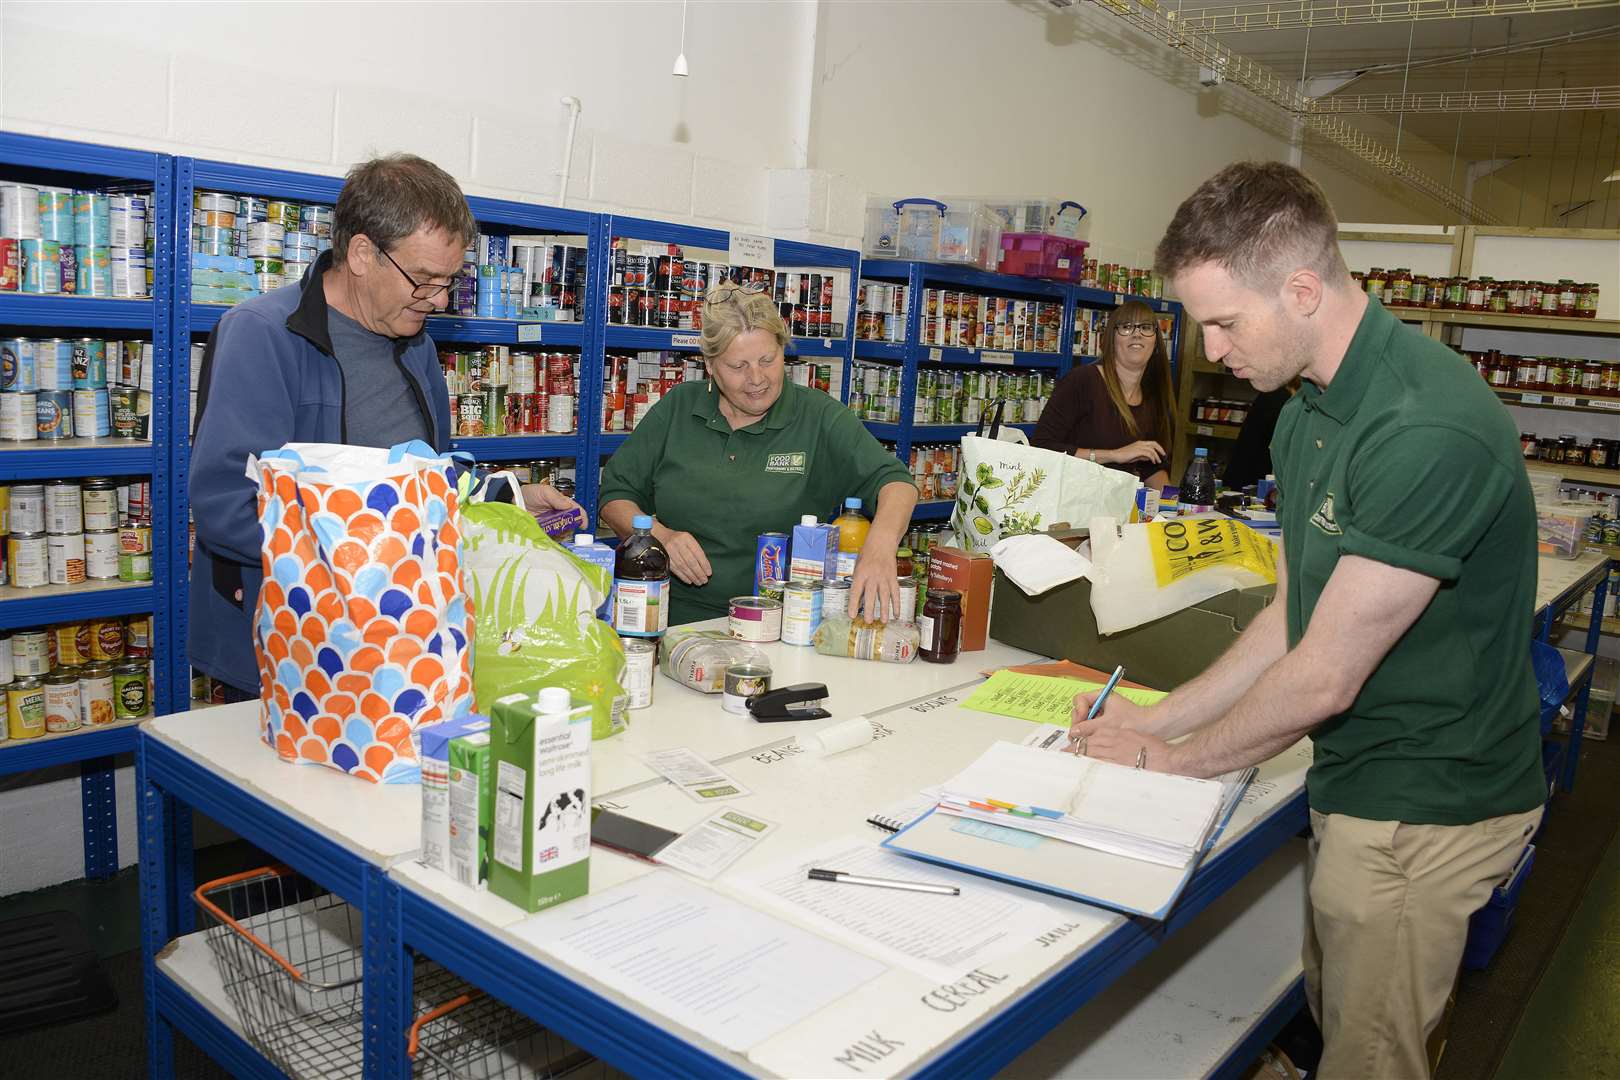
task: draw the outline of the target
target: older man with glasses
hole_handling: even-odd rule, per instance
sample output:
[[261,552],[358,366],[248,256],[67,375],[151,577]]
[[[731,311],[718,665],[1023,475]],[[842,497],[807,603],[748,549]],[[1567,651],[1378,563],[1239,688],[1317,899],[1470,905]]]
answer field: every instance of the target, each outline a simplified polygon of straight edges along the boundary
[[[444,453],[452,436],[447,390],[434,342],[425,331],[426,316],[444,310],[477,227],[458,184],[446,172],[420,157],[401,154],[368,161],[350,170],[333,215],[333,243],[300,282],[252,300],[224,314],[208,343],[202,367],[190,489],[197,539],[191,578],[188,649],[193,665],[227,686],[232,701],[257,697],[258,674],[252,646],[251,619],[261,579],[255,486],[244,477],[247,456],[290,442],[320,442],[382,447],[419,439]],[[532,510],[577,506],[547,485],[528,485],[522,495]]]

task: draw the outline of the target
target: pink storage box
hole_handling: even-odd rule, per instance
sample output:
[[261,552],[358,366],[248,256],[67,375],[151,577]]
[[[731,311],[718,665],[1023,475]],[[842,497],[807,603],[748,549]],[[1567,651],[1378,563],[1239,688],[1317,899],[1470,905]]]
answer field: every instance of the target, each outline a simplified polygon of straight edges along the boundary
[[1001,239],[1001,259],[998,269],[1003,273],[1077,283],[1082,279],[1084,262],[1088,241],[1028,232],[1024,233],[1003,233]]

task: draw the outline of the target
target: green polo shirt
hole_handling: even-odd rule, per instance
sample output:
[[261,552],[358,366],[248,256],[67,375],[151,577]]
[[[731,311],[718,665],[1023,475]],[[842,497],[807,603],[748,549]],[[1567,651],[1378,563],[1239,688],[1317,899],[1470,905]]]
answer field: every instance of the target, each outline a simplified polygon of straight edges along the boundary
[[788,383],[762,421],[734,431],[718,409],[719,396],[706,381],[682,383],[653,407],[603,469],[599,502],[628,499],[671,529],[689,532],[699,541],[711,565],[712,577],[702,588],[673,580],[670,625],[726,614],[729,598],[752,594],[757,537],[762,532],[790,532],[804,514],[831,521],[847,496],[859,497],[869,519],[875,512],[878,489],[893,481],[912,482],[909,470],[877,441],[851,411],[825,393]]
[[1342,364],[1325,391],[1307,381],[1281,412],[1272,442],[1288,575],[1287,624],[1290,649],[1304,636],[1320,594],[1342,555],[1355,555],[1434,577],[1441,585],[1428,607],[1367,680],[1349,710],[1313,731],[1314,759],[1306,780],[1310,805],[1318,811],[1378,820],[1455,825],[1533,809],[1546,799],[1540,761],[1539,702],[1530,656],[1537,567],[1535,510],[1514,421],[1461,355],[1405,325],[1371,299]]

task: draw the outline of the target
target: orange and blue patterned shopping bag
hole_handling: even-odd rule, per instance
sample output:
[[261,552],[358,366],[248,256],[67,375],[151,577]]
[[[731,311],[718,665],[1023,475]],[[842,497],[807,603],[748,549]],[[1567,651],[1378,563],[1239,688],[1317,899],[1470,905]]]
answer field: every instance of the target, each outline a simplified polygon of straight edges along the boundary
[[247,475],[257,481],[264,579],[258,601],[254,641],[260,670],[262,737],[286,761],[331,767],[378,783],[420,782],[417,728],[464,715],[472,710],[471,652],[473,616],[462,582],[457,480],[452,460],[415,441],[388,449],[325,444],[290,444],[248,461]]

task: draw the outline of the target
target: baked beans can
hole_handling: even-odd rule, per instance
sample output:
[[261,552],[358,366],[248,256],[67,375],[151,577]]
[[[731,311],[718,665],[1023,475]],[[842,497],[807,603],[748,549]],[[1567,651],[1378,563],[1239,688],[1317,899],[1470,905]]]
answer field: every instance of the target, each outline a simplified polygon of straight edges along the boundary
[[652,641],[636,638],[620,638],[624,648],[626,668],[623,684],[627,694],[629,709],[643,709],[652,706],[656,645]]
[[151,526],[138,523],[129,523],[119,527],[119,549],[121,554],[149,554],[151,550]]
[[81,724],[87,727],[102,726],[112,723],[116,718],[114,699],[114,671],[112,665],[107,663],[94,663],[80,669],[80,694]]
[[45,734],[44,684],[38,676],[16,679],[7,689],[7,725],[8,737],[12,740],[36,738]]
[[98,661],[121,660],[125,658],[125,632],[122,620],[115,618],[96,618],[88,623],[88,642],[90,659]]
[[18,631],[10,637],[13,668],[16,677],[42,676],[50,670],[50,639],[45,631]]
[[8,539],[7,548],[10,583],[18,588],[36,588],[50,584],[50,564],[48,539],[43,532],[31,533],[13,532]]
[[20,241],[11,236],[0,236],[0,292],[15,292],[20,288],[22,271]]
[[70,376],[73,389],[84,389],[103,388],[107,385],[106,341],[100,339],[82,338],[73,340],[70,361]]
[[89,580],[117,580],[119,571],[118,533],[114,530],[94,530],[84,532],[85,558],[85,571]]
[[73,437],[72,414],[72,390],[41,390],[35,395],[36,401],[35,413],[37,438],[44,440],[61,440]]
[[11,486],[9,494],[9,532],[14,533],[42,533],[46,532],[45,490],[42,484],[19,484]]
[[50,733],[62,733],[79,729],[82,723],[79,678],[76,668],[62,668],[43,679],[43,703],[45,730]]
[[8,338],[0,341],[0,390],[7,393],[32,392],[36,389],[34,343],[28,338]]
[[36,394],[31,391],[0,394],[0,440],[13,441],[30,441],[38,439]]
[[80,498],[82,509],[82,526],[86,531],[116,530],[119,522],[118,487],[112,480],[103,478],[87,478],[81,483]]
[[76,667],[90,661],[90,636],[88,624],[80,622],[59,624],[50,631],[54,640],[55,662],[58,666]]
[[81,488],[78,482],[67,480],[53,480],[46,484],[44,490],[46,522],[46,532],[56,534],[79,532],[83,530],[82,499]]
[[748,710],[748,700],[771,689],[771,668],[766,664],[755,663],[751,664],[732,664],[725,669],[722,687],[722,708],[735,714],[746,715]]
[[116,665],[113,669],[113,686],[115,715],[117,719],[136,719],[146,716],[150,709],[150,682],[146,662],[136,660]]
[[823,606],[823,592],[822,583],[818,581],[789,581],[784,590],[781,640],[785,645],[808,646],[813,644],[814,635],[822,620]]
[[744,641],[760,643],[780,640],[782,636],[782,602],[761,596],[742,596],[731,598],[728,605],[728,631],[731,636]]
[[83,532],[52,534],[48,536],[49,583],[55,585],[81,584],[86,580],[85,547]]

